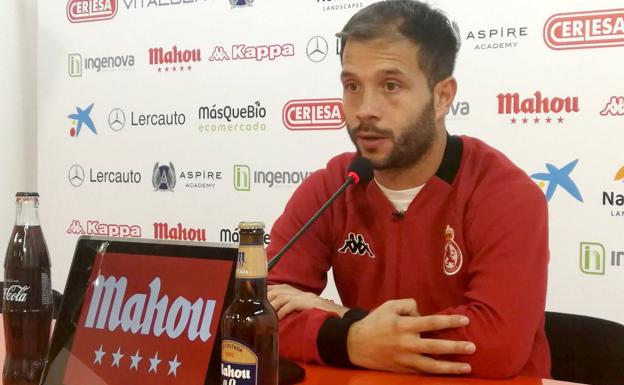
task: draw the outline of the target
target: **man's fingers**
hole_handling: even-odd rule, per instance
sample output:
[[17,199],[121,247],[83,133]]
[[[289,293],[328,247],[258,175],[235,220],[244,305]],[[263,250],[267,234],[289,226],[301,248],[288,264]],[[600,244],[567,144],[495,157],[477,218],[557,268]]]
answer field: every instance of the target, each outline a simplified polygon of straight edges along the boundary
[[414,333],[418,333],[448,329],[453,328],[463,327],[469,324],[469,320],[467,316],[453,315],[431,315],[433,316],[403,317],[398,321],[397,327],[402,331],[409,331]]
[[387,301],[384,305],[396,314],[403,316],[418,316],[417,304],[414,299],[401,299],[399,300],[395,300]]
[[295,306],[290,302],[288,303],[287,303],[283,306],[277,311],[278,319],[280,320],[282,319],[287,315],[296,310],[297,310]]
[[439,374],[466,374],[471,372],[471,366],[466,363],[437,360],[423,355],[410,355],[402,359],[402,364],[405,366],[414,368],[426,373]]
[[465,341],[456,341],[432,339],[426,339],[418,338],[418,341],[414,345],[415,351],[420,353],[441,355],[446,354],[471,354],[475,352],[476,348],[475,344]]
[[291,297],[287,295],[280,295],[271,300],[270,299],[270,303],[275,310],[277,311],[280,309],[291,300]]

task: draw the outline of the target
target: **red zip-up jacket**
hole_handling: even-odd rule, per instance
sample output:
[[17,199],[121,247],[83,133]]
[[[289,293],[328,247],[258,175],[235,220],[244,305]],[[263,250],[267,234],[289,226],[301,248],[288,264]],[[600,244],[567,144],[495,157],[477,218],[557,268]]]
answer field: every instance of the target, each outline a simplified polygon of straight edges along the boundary
[[[473,355],[446,356],[442,359],[466,362],[472,366],[471,376],[490,378],[505,378],[519,374],[545,378],[550,377],[550,354],[544,330],[544,314],[547,283],[548,243],[547,203],[543,192],[528,176],[501,153],[476,138],[449,136],[440,167],[411,203],[405,213],[398,213],[375,182],[350,187],[293,246],[269,274],[270,283],[284,283],[319,295],[326,286],[327,272],[332,267],[338,293],[344,306],[353,309],[340,319],[335,313],[314,309],[291,313],[280,321],[280,354],[291,359],[335,365],[348,365],[346,338],[349,326],[375,308],[392,299],[412,298],[416,300],[420,315],[458,314],[470,317],[470,324],[465,327],[426,333],[426,338],[473,341],[478,347]],[[271,258],[301,227],[344,181],[347,168],[356,154],[346,153],[329,160],[326,168],[311,174],[295,192],[272,228],[268,254]]]

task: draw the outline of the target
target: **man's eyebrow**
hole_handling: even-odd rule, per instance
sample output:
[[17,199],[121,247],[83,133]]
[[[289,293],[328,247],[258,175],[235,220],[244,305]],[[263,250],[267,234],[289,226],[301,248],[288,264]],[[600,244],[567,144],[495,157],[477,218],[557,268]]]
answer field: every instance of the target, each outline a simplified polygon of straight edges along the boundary
[[[380,73],[384,75],[385,76],[404,76],[405,72],[398,68],[391,67],[393,68],[389,68],[378,71],[378,73]],[[351,77],[355,77],[355,74],[352,72],[347,70],[343,70],[340,75],[340,78],[343,79]]]

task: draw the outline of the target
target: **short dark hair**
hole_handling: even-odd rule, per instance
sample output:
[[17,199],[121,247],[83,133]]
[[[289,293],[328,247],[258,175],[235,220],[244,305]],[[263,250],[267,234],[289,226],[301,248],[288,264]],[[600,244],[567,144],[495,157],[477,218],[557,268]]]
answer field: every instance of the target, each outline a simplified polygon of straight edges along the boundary
[[384,0],[370,5],[362,9],[352,16],[341,31],[335,35],[341,38],[341,56],[348,39],[365,41],[378,38],[391,37],[398,33],[416,44],[420,47],[419,65],[427,77],[428,84],[431,89],[440,81],[452,75],[454,69],[456,57],[460,47],[459,29],[456,24],[448,19],[440,10],[436,9],[425,3],[415,0]]

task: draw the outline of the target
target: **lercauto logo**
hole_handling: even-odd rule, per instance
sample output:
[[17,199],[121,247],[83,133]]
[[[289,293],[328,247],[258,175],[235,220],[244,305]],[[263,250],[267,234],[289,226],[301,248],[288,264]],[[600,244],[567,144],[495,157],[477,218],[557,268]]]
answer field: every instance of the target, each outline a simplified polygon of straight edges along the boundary
[[539,186],[543,188],[546,187],[546,197],[548,201],[550,201],[558,187],[560,187],[577,200],[583,203],[583,199],[577,186],[571,178],[570,174],[574,169],[578,163],[578,159],[575,160],[560,168],[558,168],[550,163],[546,163],[547,172],[534,173],[530,177],[539,181]]
[[116,15],[118,6],[117,0],[68,0],[66,12],[69,21],[73,23],[87,22],[112,19]]
[[291,100],[283,107],[282,117],[284,125],[291,130],[332,130],[339,129],[345,126],[344,110],[341,99],[305,99],[303,100]]
[[624,46],[624,9],[614,9],[612,10],[604,10],[555,14],[548,19],[544,26],[544,41],[549,48],[556,50],[591,48],[599,48],[620,46]]

